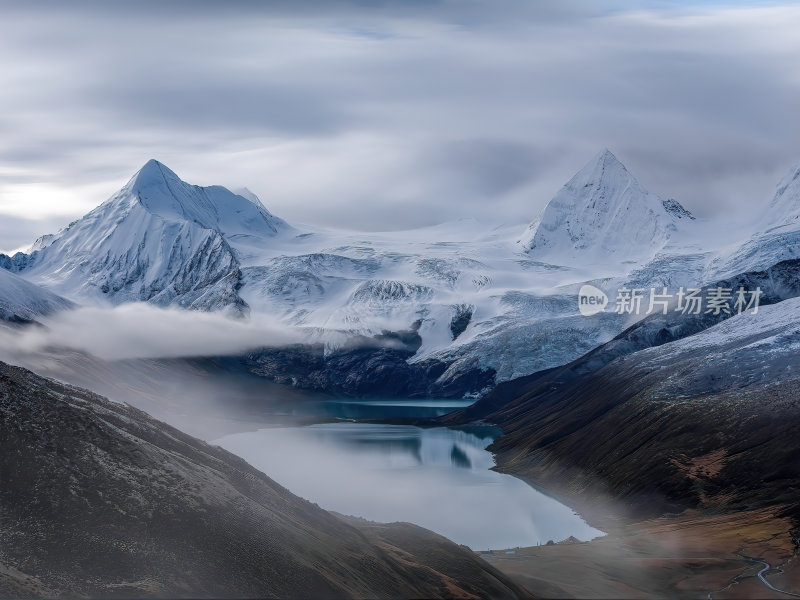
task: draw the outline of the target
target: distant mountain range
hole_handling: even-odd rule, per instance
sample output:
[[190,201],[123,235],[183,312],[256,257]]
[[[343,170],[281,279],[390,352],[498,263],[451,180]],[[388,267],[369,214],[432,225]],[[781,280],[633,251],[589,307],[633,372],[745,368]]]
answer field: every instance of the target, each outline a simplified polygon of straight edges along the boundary
[[[557,193],[533,224],[483,231],[479,224],[460,222],[412,231],[378,234],[351,234],[292,226],[271,214],[251,192],[233,193],[222,187],[198,187],[187,184],[161,163],[149,161],[120,191],[96,209],[59,232],[37,240],[28,252],[0,258],[0,266],[24,279],[74,303],[109,305],[138,301],[197,310],[223,310],[242,316],[265,313],[315,333],[320,341],[316,346],[250,353],[244,361],[262,376],[308,388],[324,387],[352,395],[460,395],[485,393],[492,385],[569,362],[613,338],[637,319],[608,310],[589,318],[579,315],[575,296],[582,283],[590,283],[612,296],[621,287],[700,286],[740,272],[767,268],[780,261],[800,257],[800,180],[797,167],[780,183],[772,201],[766,205],[767,218],[740,241],[730,240],[719,248],[709,244],[703,225],[676,201],[648,193],[609,150],[603,150]],[[357,353],[325,332],[341,332],[374,351]],[[381,341],[388,335],[401,338],[400,348],[387,349]],[[351,378],[339,377],[345,363]],[[415,382],[397,388],[400,380]]]

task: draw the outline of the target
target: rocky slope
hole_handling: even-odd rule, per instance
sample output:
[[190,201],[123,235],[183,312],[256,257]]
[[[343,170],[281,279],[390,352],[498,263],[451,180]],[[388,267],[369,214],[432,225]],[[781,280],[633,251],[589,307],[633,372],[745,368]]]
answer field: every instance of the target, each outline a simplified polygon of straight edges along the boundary
[[[757,314],[745,313],[714,324],[674,324],[672,341],[659,338],[657,331],[670,336],[670,328],[649,328],[646,322],[572,364],[499,386],[491,396],[465,412],[449,416],[446,421],[482,419],[501,425],[505,434],[493,444],[501,467],[551,487],[587,507],[605,501],[630,517],[649,517],[687,509],[706,508],[732,511],[771,506],[783,507],[787,515],[800,518],[794,498],[800,485],[800,445],[794,432],[800,415],[800,299],[795,297],[762,307]],[[787,265],[778,265],[774,271],[786,273]],[[796,291],[796,278],[787,279]]]
[[110,402],[88,392],[36,376],[30,372],[0,363],[0,426],[3,451],[0,455],[0,596],[139,597],[280,597],[284,598],[413,597],[516,598],[527,594],[469,551],[427,531],[400,523],[386,528],[370,523],[357,527],[297,497],[233,455],[188,436],[132,408]]
[[[554,597],[620,597],[753,598],[785,596],[767,586],[800,594],[796,557],[800,543],[800,511],[796,500],[800,485],[800,445],[796,432],[800,409],[800,298],[794,297],[761,307],[757,314],[747,313],[710,324],[707,319],[666,323],[661,318],[649,319],[583,358],[568,365],[502,384],[470,411],[444,419],[449,423],[480,419],[501,425],[504,433],[492,446],[499,468],[549,490],[609,535],[592,543],[518,552],[515,560],[492,557],[492,562],[536,593]],[[784,293],[796,293],[796,271],[784,264],[768,270]]]

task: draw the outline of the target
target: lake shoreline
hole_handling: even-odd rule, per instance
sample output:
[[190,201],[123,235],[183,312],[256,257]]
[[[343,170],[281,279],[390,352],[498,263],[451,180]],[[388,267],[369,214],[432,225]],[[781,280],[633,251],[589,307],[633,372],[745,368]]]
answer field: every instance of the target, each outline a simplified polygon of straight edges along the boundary
[[490,553],[480,553],[481,557],[538,596],[556,598],[595,597],[638,598],[645,597],[682,597],[717,598],[729,597],[734,586],[736,597],[775,597],[757,576],[766,563],[775,571],[768,581],[780,589],[797,589],[800,584],[800,562],[793,559],[797,556],[796,525],[785,514],[787,507],[781,505],[737,511],[689,508],[679,513],[644,518],[625,514],[618,500],[597,493],[587,496],[574,493],[567,482],[556,482],[545,476],[536,478],[536,469],[514,467],[512,454],[506,449],[495,454],[497,471],[511,475],[540,490],[545,490],[560,502],[571,508],[593,527],[604,531],[607,535],[585,542],[565,543],[504,549]]
[[498,428],[486,426],[435,427],[353,422],[330,422],[302,427],[268,428],[217,438],[212,443],[238,455],[295,493],[329,510],[378,522],[406,521],[431,530],[475,550],[530,545],[573,537],[585,540],[604,535],[552,495],[515,476],[497,471],[494,455],[487,449],[499,433]]

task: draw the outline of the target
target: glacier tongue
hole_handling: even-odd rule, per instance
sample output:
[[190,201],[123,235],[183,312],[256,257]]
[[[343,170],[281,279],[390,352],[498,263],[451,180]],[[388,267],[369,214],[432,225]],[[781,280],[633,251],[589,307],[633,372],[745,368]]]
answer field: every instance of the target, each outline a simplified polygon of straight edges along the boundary
[[529,227],[520,241],[522,247],[531,257],[555,264],[598,263],[640,261],[651,257],[666,244],[681,222],[693,217],[674,200],[663,200],[647,191],[628,171],[609,150],[603,150],[566,184],[547,205],[540,218]]

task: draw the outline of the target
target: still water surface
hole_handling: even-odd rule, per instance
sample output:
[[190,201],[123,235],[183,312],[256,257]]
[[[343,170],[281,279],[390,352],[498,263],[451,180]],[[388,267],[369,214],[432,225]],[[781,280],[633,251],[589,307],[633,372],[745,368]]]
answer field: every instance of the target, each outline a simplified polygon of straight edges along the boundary
[[[268,428],[225,436],[213,442],[242,457],[296,494],[315,502],[326,509],[381,522],[407,521],[430,529],[473,549],[497,549],[535,545],[572,536],[585,541],[603,533],[588,525],[569,508],[514,477],[492,471],[493,455],[484,449],[499,432],[491,427],[448,428],[420,428],[414,426],[340,422],[307,426]],[[404,403],[404,413],[414,403]]]
[[24,365],[36,371],[87,388],[120,402],[127,402],[184,431],[233,451],[292,491],[326,508],[378,521],[408,521],[428,528],[475,549],[506,548],[562,540],[571,535],[584,540],[600,534],[566,507],[515,478],[488,470],[495,464],[485,448],[499,432],[490,428],[429,428],[352,422],[359,420],[380,421],[436,417],[468,405],[473,401],[398,399],[347,400],[319,393],[292,389],[266,381],[228,363],[209,361],[125,361],[107,362],[60,356]]

